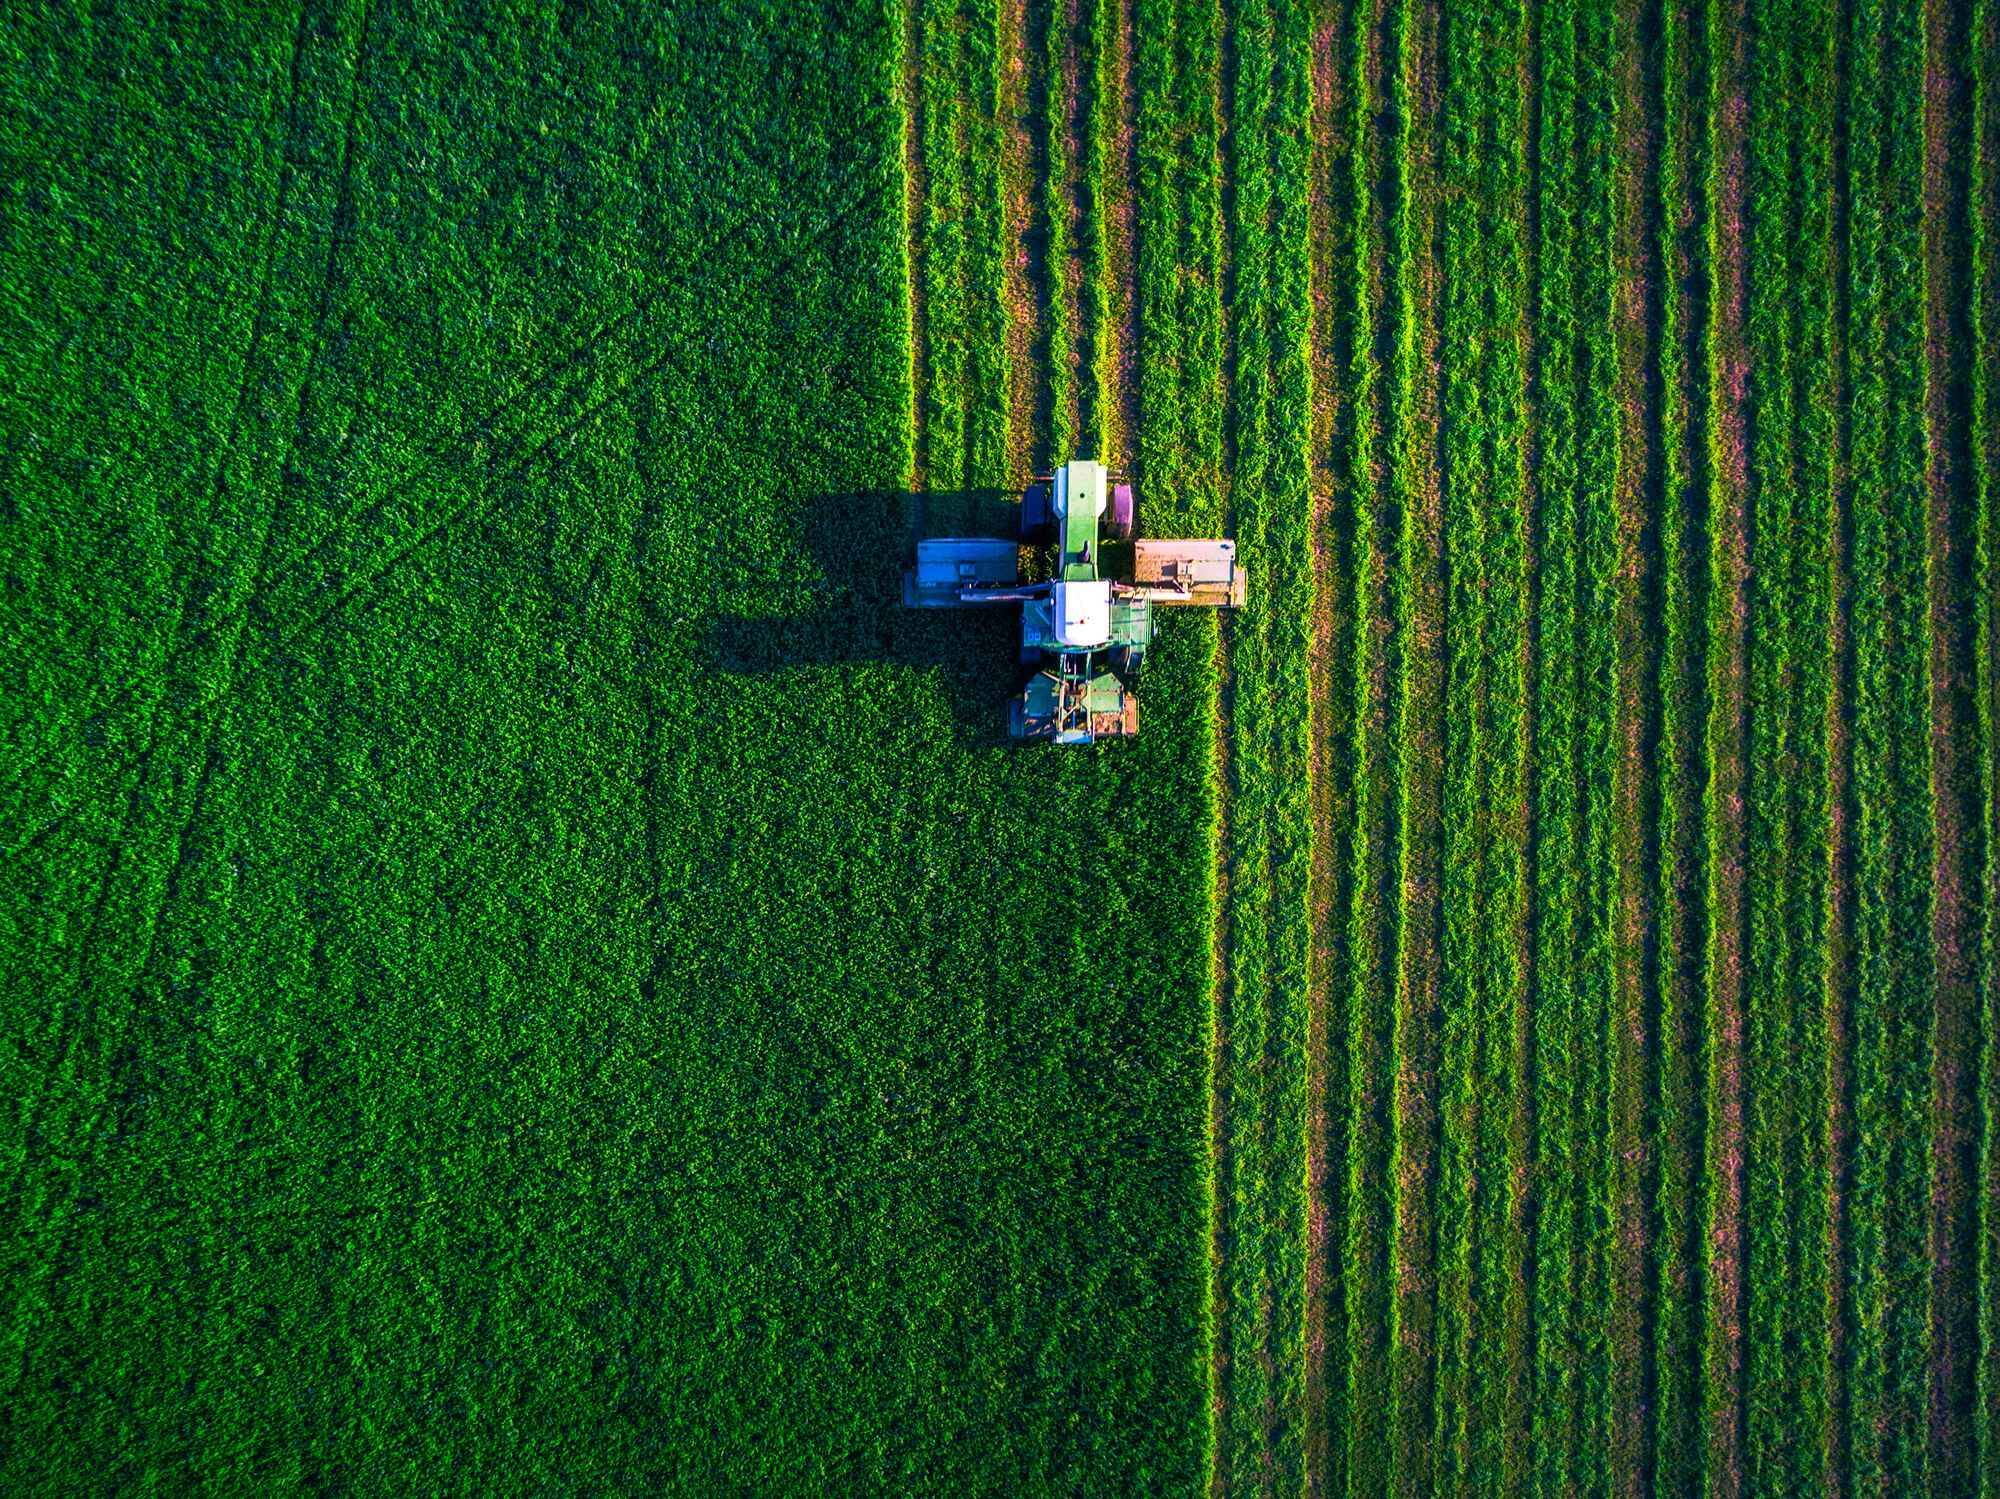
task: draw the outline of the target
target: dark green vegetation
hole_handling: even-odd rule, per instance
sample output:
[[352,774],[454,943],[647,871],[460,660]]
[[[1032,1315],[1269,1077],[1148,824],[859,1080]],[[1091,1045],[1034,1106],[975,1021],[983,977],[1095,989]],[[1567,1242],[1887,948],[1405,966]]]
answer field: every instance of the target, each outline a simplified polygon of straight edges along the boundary
[[[512,1491],[2000,1494],[2000,254],[2000,9],[1990,0],[1342,0],[934,0],[870,7],[537,8],[477,19],[317,0],[281,22],[103,12],[11,22],[0,72],[0,1060],[12,1085],[0,1135],[0,1478],[8,1492],[103,1487]],[[933,518],[988,508],[1074,444],[1135,474],[1155,534],[1235,532],[1253,572],[1248,611],[1175,616],[1146,664],[1140,740],[1079,755],[996,744],[1014,656],[1008,621],[896,609],[915,486]]]
[[[831,30],[812,7],[518,13],[486,23],[310,3],[294,29],[216,18],[150,27],[128,9],[13,28],[6,63],[4,775],[4,1324],[0,1341],[0,1487],[73,1492],[79,1484],[428,1491],[835,1492],[1186,1487],[1199,1466],[1205,884],[1198,676],[1185,729],[1164,713],[1134,756],[1022,756],[994,746],[1011,642],[896,612],[910,446],[899,17],[861,11]],[[996,423],[972,395],[986,365],[966,356],[961,482],[998,483]],[[998,321],[976,310],[998,239],[961,264],[968,341]]]

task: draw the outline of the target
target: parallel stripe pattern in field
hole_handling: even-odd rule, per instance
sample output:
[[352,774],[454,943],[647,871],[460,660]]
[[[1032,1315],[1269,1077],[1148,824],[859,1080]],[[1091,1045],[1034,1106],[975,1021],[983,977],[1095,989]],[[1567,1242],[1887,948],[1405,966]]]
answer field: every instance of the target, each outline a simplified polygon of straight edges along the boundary
[[[1088,197],[1052,185],[1071,168],[1050,148],[1045,191],[1053,256],[1045,366],[1059,412],[1076,406],[1061,349],[1121,345],[1140,440],[1058,416],[1046,436],[1127,456],[1149,518],[1226,519],[1255,571],[1251,609],[1223,625],[1212,1205],[1209,1484],[1222,1492],[1860,1492],[1968,1484],[1993,1458],[1992,999],[1992,139],[1990,6],[1818,7],[1777,0],[1529,0],[1519,6],[1106,4],[1095,24],[1029,10],[1050,70],[1029,98],[1099,100],[1135,81],[1133,177],[1084,140]],[[1117,305],[1111,243],[1132,252],[1140,286],[1129,323],[1074,325],[1069,307]],[[1136,228],[1091,223],[1129,193]]]

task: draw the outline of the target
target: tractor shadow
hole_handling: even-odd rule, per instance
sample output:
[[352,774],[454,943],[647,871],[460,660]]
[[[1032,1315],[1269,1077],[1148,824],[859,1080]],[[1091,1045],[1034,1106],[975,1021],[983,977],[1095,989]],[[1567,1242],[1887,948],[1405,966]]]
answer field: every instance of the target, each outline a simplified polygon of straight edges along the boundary
[[733,614],[721,598],[708,635],[712,666],[723,673],[759,676],[806,668],[833,668],[864,663],[897,665],[935,676],[947,694],[959,744],[971,748],[1006,746],[1007,704],[1024,679],[1018,660],[1019,608],[917,609],[903,605],[902,578],[918,540],[944,536],[1014,537],[1018,524],[1018,496],[1008,490],[984,489],[925,493],[880,489],[818,496],[803,506],[794,523],[797,551],[787,569],[812,576],[820,605],[809,612],[776,617]]

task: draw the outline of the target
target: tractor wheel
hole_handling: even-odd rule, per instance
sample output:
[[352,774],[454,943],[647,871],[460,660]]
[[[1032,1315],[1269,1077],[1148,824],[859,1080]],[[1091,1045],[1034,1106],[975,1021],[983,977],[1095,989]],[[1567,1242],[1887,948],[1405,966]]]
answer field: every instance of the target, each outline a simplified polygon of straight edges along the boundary
[[1120,542],[1129,541],[1134,537],[1136,529],[1136,514],[1133,487],[1129,482],[1116,482],[1112,486],[1106,511],[1103,518],[1102,533],[1105,540]]

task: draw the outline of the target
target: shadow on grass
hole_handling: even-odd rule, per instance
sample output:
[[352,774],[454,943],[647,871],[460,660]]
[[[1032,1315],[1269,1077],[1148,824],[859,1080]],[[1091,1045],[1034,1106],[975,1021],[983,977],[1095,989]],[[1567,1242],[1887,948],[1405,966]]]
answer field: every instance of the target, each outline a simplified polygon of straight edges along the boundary
[[[897,665],[935,677],[948,694],[957,742],[966,747],[1005,746],[1008,703],[1024,679],[1018,660],[1019,610],[1011,606],[971,609],[914,609],[902,604],[902,576],[920,539],[943,536],[1014,537],[1018,522],[1018,495],[993,489],[929,493],[881,490],[817,496],[795,518],[798,558],[817,577],[818,608],[796,615],[748,617],[722,612],[712,621],[709,640],[714,668],[728,674],[759,675],[869,663]],[[909,685],[913,698],[923,689],[914,679]]]

